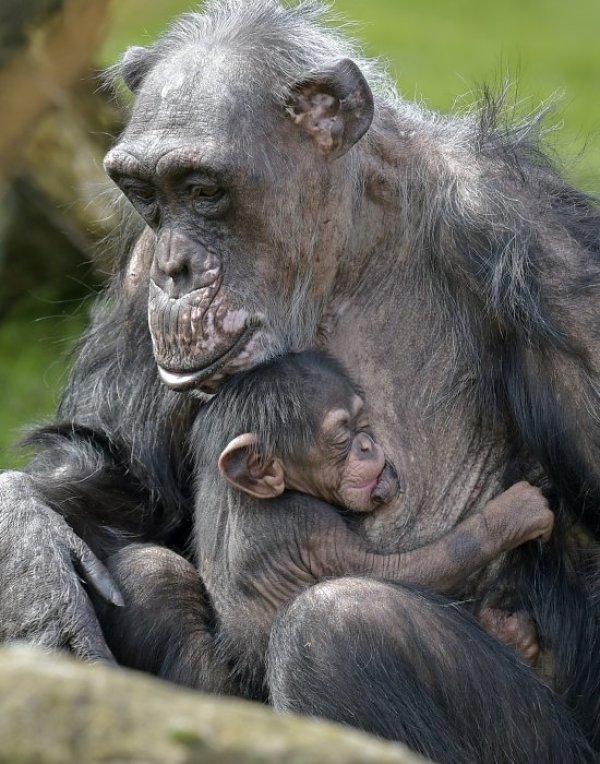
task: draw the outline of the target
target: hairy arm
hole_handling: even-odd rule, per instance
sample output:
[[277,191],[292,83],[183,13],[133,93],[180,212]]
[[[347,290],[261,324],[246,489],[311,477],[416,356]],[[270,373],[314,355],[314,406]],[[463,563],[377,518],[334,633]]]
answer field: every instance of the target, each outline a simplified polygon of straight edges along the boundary
[[49,508],[40,496],[32,479],[23,473],[7,472],[0,475],[0,560],[2,571],[2,585],[0,589],[0,640],[5,641],[18,640],[49,648],[66,648],[83,658],[112,660],[86,593],[81,584],[80,576],[106,601],[115,606],[122,604],[121,597],[104,567],[86,545],[73,531],[63,518]]
[[151,673],[174,682],[217,694],[233,694],[235,686],[228,665],[220,656],[217,648],[216,621],[207,592],[196,569],[187,560],[168,549],[153,545],[134,544],[117,552],[107,562],[110,571],[123,593],[125,604],[123,608],[100,607],[100,618],[107,641],[119,664]]

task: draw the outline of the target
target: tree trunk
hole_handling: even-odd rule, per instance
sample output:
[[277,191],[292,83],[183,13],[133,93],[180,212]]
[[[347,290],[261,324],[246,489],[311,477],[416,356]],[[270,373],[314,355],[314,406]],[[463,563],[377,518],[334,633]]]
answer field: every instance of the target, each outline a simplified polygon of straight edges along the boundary
[[90,269],[88,264],[97,254],[96,242],[115,226],[113,190],[102,169],[102,158],[113,136],[121,128],[119,115],[100,90],[94,63],[97,50],[107,31],[110,0],[0,0],[0,100],[5,118],[0,121],[0,300],[0,317],[7,314],[16,302],[42,288],[44,300],[56,301],[78,299],[101,280],[100,271],[106,271],[106,259]]
[[277,716],[268,708],[257,703],[195,693],[141,674],[98,665],[85,665],[57,655],[36,652],[26,648],[4,649],[0,653],[0,764],[94,764],[125,762],[140,764],[365,764],[427,764],[427,760],[410,752],[403,746],[379,740],[364,733],[337,725],[290,715]]
[[91,75],[94,55],[105,34],[109,0],[3,0],[0,18],[0,90],[4,114],[11,117],[0,120],[0,174],[6,176],[18,165],[19,152],[36,127],[41,116],[52,106],[62,108],[69,100],[69,92],[76,82]]

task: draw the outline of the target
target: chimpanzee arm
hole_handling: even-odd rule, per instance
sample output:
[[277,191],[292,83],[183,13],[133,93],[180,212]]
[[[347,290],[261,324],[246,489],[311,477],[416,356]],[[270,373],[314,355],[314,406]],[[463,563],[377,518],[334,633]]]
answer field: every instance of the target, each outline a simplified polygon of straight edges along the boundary
[[[191,509],[181,487],[186,485],[185,434],[190,429],[189,403],[160,389],[145,317],[135,295],[118,279],[99,302],[73,368],[58,412],[61,423],[40,429],[30,439],[38,451],[25,472],[0,474],[0,640],[17,639],[51,647],[67,647],[82,657],[110,657],[80,577],[104,594],[106,600],[119,603],[119,595],[94,554],[102,558],[131,540],[144,539],[176,544],[189,534]],[[140,301],[145,301],[146,284],[140,284]]]
[[423,586],[442,592],[449,591],[468,576],[489,563],[501,554],[528,541],[537,539],[548,540],[553,527],[553,515],[539,490],[524,482],[515,485],[485,506],[481,512],[469,517],[440,539],[426,546],[406,553],[381,555],[370,551],[359,538],[340,522],[333,532],[316,540],[311,538],[313,572],[320,576],[334,576],[348,574],[366,575]]
[[33,644],[50,648],[66,648],[83,658],[112,660],[88,597],[81,585],[78,573],[106,600],[114,605],[122,604],[119,593],[103,566],[63,519],[42,501],[31,478],[23,473],[9,472],[0,475],[0,560],[2,564],[2,585],[0,589],[0,640],[25,640]]
[[117,462],[105,438],[90,429],[71,424],[51,426],[37,430],[28,441],[40,450],[24,473],[8,472],[0,476],[0,557],[3,583],[0,598],[0,641],[23,640],[50,648],[67,648],[81,657],[112,659],[82,583],[111,607],[121,606],[124,600],[100,559],[141,533],[142,507],[143,498],[133,479],[125,480],[125,468]]

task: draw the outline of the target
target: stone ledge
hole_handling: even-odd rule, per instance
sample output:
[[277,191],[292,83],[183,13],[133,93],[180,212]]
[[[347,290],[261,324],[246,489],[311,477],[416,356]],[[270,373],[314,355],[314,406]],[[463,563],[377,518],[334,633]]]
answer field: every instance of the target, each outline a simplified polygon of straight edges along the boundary
[[138,673],[99,665],[83,664],[67,657],[46,654],[28,647],[13,647],[0,650],[0,764],[201,764],[384,764],[425,764],[425,760],[400,746],[380,741],[366,734],[322,721],[290,716],[278,716],[267,707],[240,700],[212,697],[189,691]]

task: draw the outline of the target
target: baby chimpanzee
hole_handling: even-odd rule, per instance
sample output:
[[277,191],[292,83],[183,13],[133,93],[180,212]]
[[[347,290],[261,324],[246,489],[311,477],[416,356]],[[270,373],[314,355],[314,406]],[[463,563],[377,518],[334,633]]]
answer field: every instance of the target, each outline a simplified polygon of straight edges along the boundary
[[[250,430],[233,438],[219,456],[218,465],[221,472],[231,485],[258,499],[276,498],[286,490],[298,491],[351,511],[368,512],[393,500],[400,490],[396,469],[387,461],[380,445],[375,441],[362,395],[335,361],[321,353],[305,352],[265,364],[241,381],[245,388],[252,378],[253,398],[243,402],[244,413],[251,410],[256,417],[235,420],[237,429],[245,423]],[[229,387],[224,394],[230,416],[236,411],[237,394]],[[272,408],[268,413],[259,411],[258,403],[261,399]]]
[[[502,553],[532,539],[548,540],[554,519],[540,491],[526,483],[516,484],[434,543],[406,553],[378,554],[352,528],[354,514],[386,509],[401,489],[400,481],[371,430],[364,397],[340,364],[326,354],[310,351],[274,359],[232,379],[200,410],[192,435],[196,473],[195,568],[175,552],[152,545],[130,545],[107,562],[124,595],[128,607],[108,609],[103,621],[107,642],[121,663],[205,690],[267,700],[265,657],[276,613],[323,577],[356,576],[380,577],[404,585],[418,585],[445,592]],[[486,629],[507,642],[511,627],[490,610]],[[529,638],[527,623],[518,626],[517,648]]]
[[393,501],[401,487],[396,473],[373,436],[363,395],[339,363],[322,352],[310,351],[274,359],[228,381],[200,415],[194,436],[196,454],[198,567],[217,612],[229,655],[235,654],[235,665],[255,666],[264,650],[273,615],[303,589],[324,576],[362,575],[415,584],[445,592],[497,556],[530,540],[550,538],[554,518],[539,490],[524,482],[514,485],[440,539],[421,548],[400,554],[378,554],[349,526],[350,512],[370,512]]

